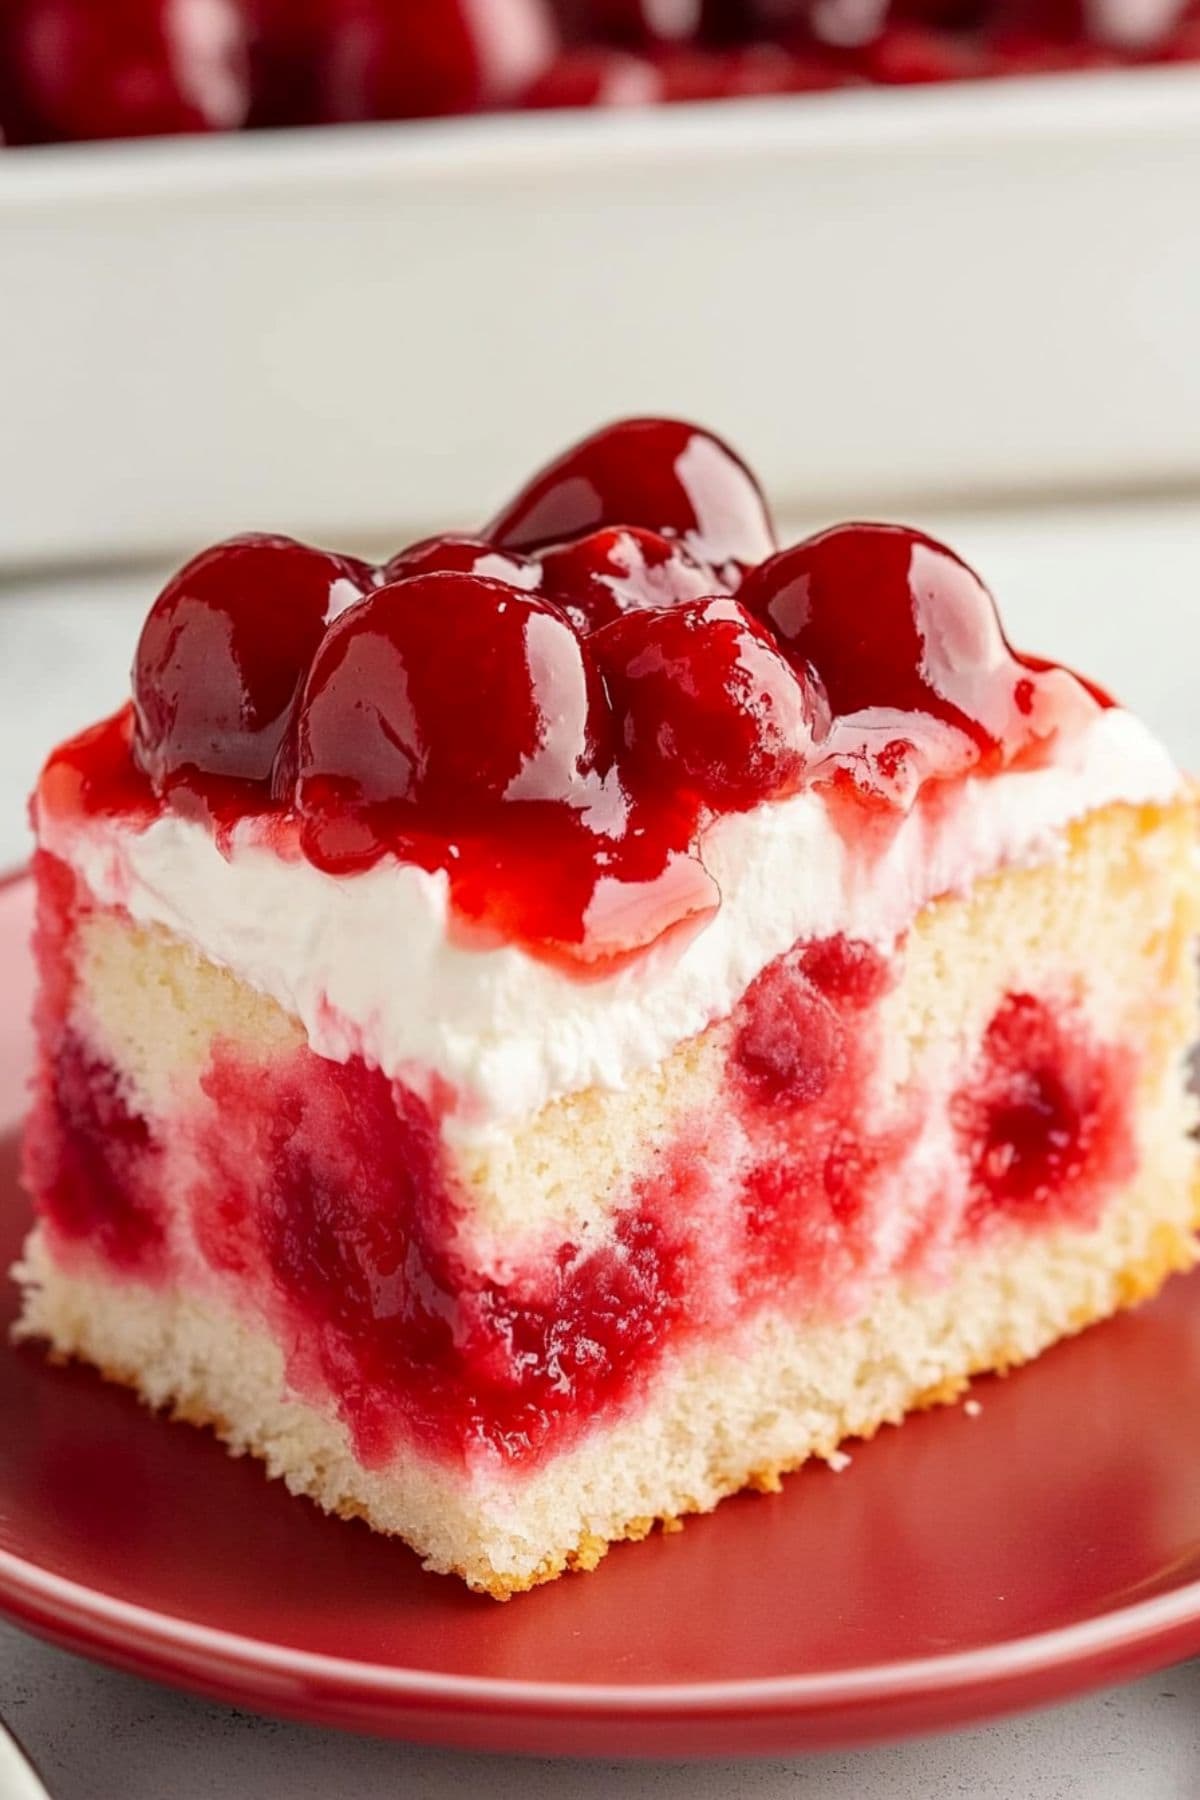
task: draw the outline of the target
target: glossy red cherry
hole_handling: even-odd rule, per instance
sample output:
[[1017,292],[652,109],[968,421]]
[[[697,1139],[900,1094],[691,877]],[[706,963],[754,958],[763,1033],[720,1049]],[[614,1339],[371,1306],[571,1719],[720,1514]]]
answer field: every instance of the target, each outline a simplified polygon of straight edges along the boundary
[[819,0],[753,0],[760,28],[773,32],[790,49],[802,57],[823,46],[850,61],[854,52],[874,43],[881,35],[894,28],[902,30],[912,27],[968,33],[977,29],[985,11],[985,0]]
[[1002,25],[985,46],[987,73],[993,76],[1009,77],[1119,67],[1127,57],[1115,47],[1078,36],[1055,36],[1044,30],[1019,30]]
[[328,0],[250,0],[253,25],[252,56],[253,101],[249,123],[253,126],[283,126],[309,123],[319,115],[318,92],[319,84],[318,39]]
[[716,43],[743,41],[752,34],[752,25],[749,15],[750,0],[704,0],[703,15],[703,32],[706,40]]
[[501,581],[523,590],[532,590],[539,586],[540,572],[537,562],[518,554],[498,551],[495,546],[480,538],[457,534],[443,534],[424,539],[399,551],[382,569],[380,585],[387,585],[413,576],[437,572],[470,574]]
[[811,46],[803,56],[775,44],[761,43],[715,49],[684,47],[662,51],[656,59],[667,102],[680,102],[776,95],[823,90],[844,85],[852,78],[843,65]]
[[896,23],[888,26],[864,53],[864,69],[872,80],[884,85],[917,85],[982,78],[987,72],[985,54],[978,40],[964,34],[932,29],[915,24]]
[[817,670],[835,716],[879,708],[927,714],[967,732],[982,747],[998,741],[1012,707],[1011,681],[1001,693],[994,677],[1013,668],[992,597],[973,570],[944,545],[918,531],[892,524],[854,523],[836,526],[776,555],[749,575],[738,595],[749,611],[768,625],[795,665]]
[[1189,9],[1185,9],[1183,18],[1178,17],[1177,9],[1172,8],[1173,17],[1165,34],[1159,42],[1152,46],[1151,53],[1152,59],[1168,62],[1190,61],[1200,61],[1200,16]]
[[549,65],[557,47],[557,35],[547,0],[315,0],[314,53],[320,70],[318,104],[321,118],[338,121],[417,117],[469,112],[509,103]]
[[539,471],[483,534],[505,548],[527,551],[587,534],[607,525],[641,526],[680,540],[693,557],[717,571],[754,564],[770,554],[776,542],[765,500],[753,475],[737,455],[715,435],[685,422],[652,417],[622,420],[585,439]]
[[823,699],[813,682],[790,667],[766,631],[731,597],[688,602],[668,610],[630,613],[601,630],[589,641],[607,684],[624,747],[624,766],[631,775],[652,782],[666,780],[692,793],[714,810],[742,809],[801,785],[814,737],[824,729]]
[[675,43],[692,41],[700,32],[704,9],[703,0],[588,0],[592,29],[604,37],[632,44]]
[[30,135],[73,140],[131,137],[232,129],[244,123],[250,110],[250,68],[247,17],[236,0],[86,0],[18,0],[6,33],[12,80]]
[[831,57],[822,55],[815,49],[803,55],[768,43],[749,45],[727,53],[721,97],[734,98],[821,91],[845,85],[850,78],[845,68]]
[[620,48],[602,45],[585,45],[570,49],[558,56],[530,85],[521,96],[522,108],[541,109],[652,105],[663,97],[663,84],[658,70],[647,58]]
[[803,26],[812,0],[741,0],[741,11],[744,16],[741,35],[757,35],[763,33],[780,33]]
[[1066,67],[1063,56],[1070,48],[1107,45],[1113,50],[1135,52],[1161,42],[1184,7],[1176,0],[1153,0],[1153,4],[1114,6],[1098,0],[992,0],[986,15],[987,34],[1004,51],[1010,49],[1022,58],[1029,56],[1029,67]]
[[792,65],[789,92],[796,93],[820,92],[832,89],[861,85],[864,78],[854,61],[837,48],[807,44],[789,51]]
[[541,552],[541,590],[567,613],[578,630],[587,634],[630,611],[667,607],[715,593],[713,572],[695,562],[678,542],[637,527],[608,527],[585,537]]
[[358,597],[371,580],[366,565],[277,536],[256,535],[232,539],[197,556],[172,578],[153,605],[140,635],[133,670],[135,716],[134,755],[159,789],[180,777],[208,777],[267,783],[290,718],[293,702],[325,629],[327,619]]
[[314,661],[299,712],[297,804],[305,826],[306,853],[330,868],[358,866],[374,860],[390,839],[408,832],[450,832],[495,826],[507,805],[522,801],[568,803],[582,798],[585,779],[606,759],[610,722],[591,658],[562,613],[549,603],[496,581],[465,575],[434,572],[379,589],[331,626]]

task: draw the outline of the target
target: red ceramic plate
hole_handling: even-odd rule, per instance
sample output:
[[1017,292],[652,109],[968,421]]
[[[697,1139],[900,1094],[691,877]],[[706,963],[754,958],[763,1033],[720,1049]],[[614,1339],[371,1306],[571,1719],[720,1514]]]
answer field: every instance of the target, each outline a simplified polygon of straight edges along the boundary
[[[1177,1280],[1155,1305],[1087,1333],[1010,1379],[977,1384],[978,1417],[955,1408],[921,1416],[857,1449],[846,1473],[814,1467],[790,1479],[778,1497],[742,1496],[678,1534],[616,1549],[595,1575],[566,1579],[502,1607],[421,1570],[404,1548],[323,1516],[197,1431],[159,1421],[85,1369],[52,1369],[35,1349],[0,1350],[0,1604],[12,1618],[73,1649],[240,1704],[316,1721],[471,1747],[603,1755],[779,1751],[944,1727],[1124,1678],[1200,1650],[1200,1286]],[[16,1253],[28,1216],[16,1179],[15,1131],[30,1054],[27,1034],[29,885],[21,880],[0,890],[0,1267]],[[0,1324],[14,1311],[6,1288]]]

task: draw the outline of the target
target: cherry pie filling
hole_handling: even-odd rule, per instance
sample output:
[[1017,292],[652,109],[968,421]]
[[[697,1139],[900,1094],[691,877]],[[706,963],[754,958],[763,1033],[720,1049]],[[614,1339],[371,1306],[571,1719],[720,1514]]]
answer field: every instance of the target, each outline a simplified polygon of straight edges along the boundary
[[[760,491],[743,463],[711,435],[671,420],[611,426],[551,465],[479,536],[426,540],[379,569],[278,538],[241,538],[194,559],[155,601],[137,649],[132,706],[57,751],[43,775],[38,804],[48,816],[116,819],[138,832],[171,810],[205,822],[228,855],[246,835],[346,879],[390,856],[446,873],[453,931],[514,944],[586,981],[608,973],[674,931],[698,929],[721,900],[704,864],[705,835],[726,815],[815,792],[853,848],[868,859],[913,806],[936,808],[959,781],[1037,764],[1109,701],[1067,672],[1013,652],[980,579],[946,547],[900,526],[849,523],[779,551]],[[488,1453],[525,1465],[633,1396],[670,1349],[778,1301],[835,1315],[856,1305],[926,1103],[917,1091],[881,1122],[871,1097],[893,964],[871,945],[836,936],[798,946],[761,972],[728,1020],[720,1119],[684,1120],[667,1152],[629,1186],[601,1237],[548,1244],[502,1284],[462,1250],[463,1209],[431,1106],[357,1057],[338,1064],[301,1048],[265,1066],[218,1042],[202,1080],[205,1102],[171,1127],[189,1143],[187,1210],[204,1263],[269,1310],[300,1392],[334,1395],[364,1461],[384,1461],[403,1437],[445,1457]],[[1069,997],[1015,991],[1003,998],[949,1107],[956,1243],[1008,1228],[1094,1222],[1107,1195],[1134,1169],[1132,1052],[1099,1041]],[[174,1151],[71,1022],[71,922],[87,904],[64,867],[42,853],[43,1078],[27,1146],[29,1178],[56,1243],[86,1245],[126,1275],[173,1278],[162,1174]],[[896,1266],[921,1267],[926,1221],[915,1215]]]
[[493,109],[641,105],[804,93],[876,83],[902,85],[1194,59],[1200,52],[1196,10],[1184,0],[1154,7],[1072,0],[830,0],[818,7],[809,0],[204,0],[199,7],[176,0],[7,0],[0,12],[0,133],[17,143],[223,131],[254,127],[464,114]]

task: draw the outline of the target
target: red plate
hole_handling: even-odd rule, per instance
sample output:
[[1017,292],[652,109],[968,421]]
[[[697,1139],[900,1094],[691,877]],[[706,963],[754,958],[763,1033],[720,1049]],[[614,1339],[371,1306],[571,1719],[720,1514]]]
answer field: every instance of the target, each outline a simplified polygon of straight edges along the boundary
[[[1125,1678],[1200,1650],[1200,1286],[1178,1279],[1155,1305],[1085,1334],[1009,1380],[978,1383],[979,1417],[957,1408],[924,1415],[856,1450],[849,1471],[803,1470],[778,1497],[742,1496],[676,1535],[616,1549],[594,1576],[568,1578],[502,1607],[421,1570],[403,1547],[323,1516],[197,1431],[160,1422],[84,1369],[52,1369],[35,1349],[0,1350],[0,1606],[18,1621],[73,1649],[231,1701],[300,1718],[467,1747],[599,1755],[778,1751],[943,1727]],[[28,1066],[28,883],[0,888],[0,1123],[0,1267],[15,1254],[28,1217],[16,1180],[15,1126]],[[15,1307],[6,1288],[0,1325]]]

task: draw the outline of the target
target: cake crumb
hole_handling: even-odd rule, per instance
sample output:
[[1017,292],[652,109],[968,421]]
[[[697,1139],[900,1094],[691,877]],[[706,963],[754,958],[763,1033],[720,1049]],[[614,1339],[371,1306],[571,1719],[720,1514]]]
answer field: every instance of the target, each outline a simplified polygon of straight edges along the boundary
[[968,1398],[963,1404],[963,1410],[966,1415],[971,1418],[977,1418],[982,1413],[982,1406],[981,1402],[973,1398]]
[[840,1473],[850,1466],[852,1459],[848,1453],[840,1450],[835,1450],[825,1459],[829,1468],[835,1473]]

